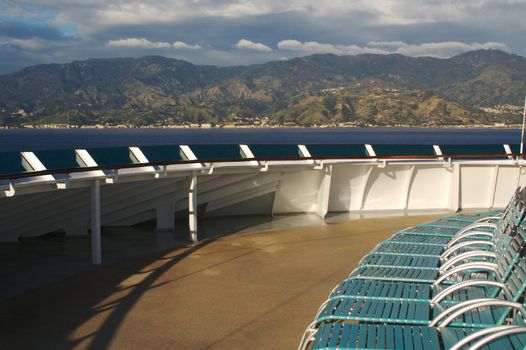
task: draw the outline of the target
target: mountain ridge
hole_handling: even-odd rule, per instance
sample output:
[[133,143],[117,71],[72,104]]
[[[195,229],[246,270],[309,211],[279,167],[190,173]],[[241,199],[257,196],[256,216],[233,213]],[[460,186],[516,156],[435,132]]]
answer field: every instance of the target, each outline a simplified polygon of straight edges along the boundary
[[223,67],[195,65],[187,61],[159,56],[145,56],[138,58],[91,59],[62,64],[52,64],[31,66],[14,73],[0,76],[0,125],[20,126],[59,123],[74,125],[107,124],[146,125],[170,125],[191,123],[281,125],[408,125],[429,126],[444,125],[489,124],[499,121],[510,123],[517,122],[526,84],[526,58],[496,50],[476,50],[446,59],[427,57],[410,57],[397,54],[384,55],[366,54],[351,56],[340,56],[332,54],[318,54],[256,65]]

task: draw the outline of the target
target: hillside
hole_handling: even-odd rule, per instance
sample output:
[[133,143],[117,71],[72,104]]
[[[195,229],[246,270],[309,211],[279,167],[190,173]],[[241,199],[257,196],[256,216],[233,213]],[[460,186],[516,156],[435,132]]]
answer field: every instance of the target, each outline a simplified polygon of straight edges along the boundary
[[330,54],[321,54],[258,65],[229,67],[199,66],[184,61],[157,56],[137,58],[93,59],[69,63],[32,66],[13,74],[0,76],[0,125],[12,125],[62,123],[75,125],[104,124],[157,125],[191,123],[247,123],[299,125],[325,124],[368,125],[442,125],[505,122],[516,122],[520,120],[520,108],[526,88],[526,58],[494,50],[479,50],[446,59],[408,57],[400,55],[376,55],[338,56]]

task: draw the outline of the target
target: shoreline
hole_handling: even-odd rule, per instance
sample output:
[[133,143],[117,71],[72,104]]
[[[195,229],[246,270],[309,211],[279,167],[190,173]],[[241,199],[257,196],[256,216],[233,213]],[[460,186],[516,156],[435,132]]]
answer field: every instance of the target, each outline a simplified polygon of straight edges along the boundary
[[74,125],[68,125],[50,124],[45,126],[37,125],[18,127],[0,126],[0,130],[65,130],[76,129],[89,130],[118,129],[174,129],[178,130],[182,129],[201,130],[225,130],[248,129],[260,129],[264,130],[271,129],[361,129],[435,129],[461,129],[465,130],[474,129],[514,129],[521,128],[521,124],[512,124],[500,125],[488,124],[460,125],[441,125],[425,126],[421,125],[415,126],[408,125],[382,126],[378,125],[358,126],[337,126],[331,125],[309,126],[303,126],[299,125],[295,126],[288,125],[286,126],[274,125],[265,127],[248,125],[232,126],[207,126],[169,125],[136,126],[126,125],[84,125],[80,126]]

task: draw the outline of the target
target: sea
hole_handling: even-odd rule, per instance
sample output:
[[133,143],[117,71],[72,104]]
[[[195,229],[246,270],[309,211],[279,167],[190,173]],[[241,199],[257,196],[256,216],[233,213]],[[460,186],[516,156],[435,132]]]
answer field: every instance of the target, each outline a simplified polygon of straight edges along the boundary
[[363,144],[450,145],[509,144],[519,144],[521,135],[519,129],[475,129],[461,128],[451,129],[407,128],[351,128],[339,129],[299,128],[287,129],[283,128],[259,129],[249,129],[16,129],[0,130],[0,152],[34,151],[87,148],[132,146],[218,144]]

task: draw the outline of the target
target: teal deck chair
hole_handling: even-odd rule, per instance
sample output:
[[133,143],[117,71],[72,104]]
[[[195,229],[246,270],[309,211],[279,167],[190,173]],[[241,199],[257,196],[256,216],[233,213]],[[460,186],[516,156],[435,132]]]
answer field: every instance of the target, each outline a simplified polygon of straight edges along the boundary
[[[318,327],[328,322],[359,321],[361,322],[388,323],[414,325],[425,325],[445,327],[446,325],[475,328],[489,327],[502,324],[506,321],[510,306],[523,312],[521,304],[517,302],[523,302],[526,289],[526,244],[524,240],[526,231],[521,235],[515,235],[521,238],[521,245],[511,263],[513,268],[502,286],[492,298],[471,299],[457,304],[440,304],[436,301],[433,305],[430,301],[406,298],[397,300],[393,300],[365,298],[348,298],[342,297],[331,300],[325,304],[305,333],[305,338],[311,338],[313,334],[318,333]],[[500,270],[509,270],[508,262],[501,258]]]
[[[328,300],[344,297],[351,298],[361,298],[395,300],[419,300],[432,302],[430,301],[438,296],[439,301],[450,302],[460,302],[474,297],[478,298],[487,297],[493,295],[495,289],[500,288],[504,280],[507,279],[512,270],[515,260],[519,258],[519,254],[513,254],[512,251],[520,251],[522,236],[510,235],[509,243],[504,243],[497,254],[507,261],[507,268],[503,268],[504,264],[496,267],[500,277],[496,275],[494,283],[487,279],[474,280],[469,280],[451,285],[443,285],[437,281],[433,284],[426,283],[381,281],[377,280],[349,278],[345,280],[333,289],[330,294]],[[443,296],[439,295],[445,290],[449,290]],[[510,249],[504,248],[511,245]]]
[[[482,348],[490,350],[499,350],[506,349],[515,350],[524,349],[526,342],[526,327],[517,325],[497,326],[482,330],[478,330],[470,328],[463,328],[449,327],[440,329],[424,326],[398,326],[378,324],[353,324],[331,323],[322,325],[315,339],[312,340],[312,350],[345,350],[358,349],[362,350],[375,349],[403,349],[440,350],[444,349],[457,350],[463,350],[467,349],[476,350]],[[306,347],[300,347],[302,350]]]
[[[445,260],[438,256],[428,256],[405,254],[377,254],[376,251],[372,251],[360,260],[360,265],[372,265],[395,266],[405,266],[431,268],[436,268]],[[497,234],[465,231],[465,234],[456,236],[445,245],[445,248],[450,249],[456,244],[468,241],[472,242],[481,240],[488,241],[495,241],[499,239],[499,234],[506,230],[519,224],[526,213],[514,209],[513,215],[500,225],[499,230]],[[484,241],[474,244],[462,245],[470,250],[475,246],[479,246],[483,243],[487,245]],[[485,254],[485,257],[491,257],[492,254]],[[380,244],[377,248],[384,246]],[[387,241],[391,243],[393,241]]]
[[[448,258],[455,250],[454,246],[458,244],[458,246],[466,251],[482,246],[491,247],[491,243],[499,239],[499,234],[508,229],[511,224],[512,227],[519,224],[523,219],[526,212],[522,201],[520,201],[518,206],[514,206],[497,226],[497,233],[463,230],[459,234],[448,240],[445,245],[433,243],[431,239],[436,237],[424,237],[427,241],[424,248],[419,246],[423,244],[417,244],[416,247],[401,241],[395,242],[391,239],[379,244],[375,249],[364,257],[360,262],[361,265],[396,266],[407,266],[427,268],[437,268],[445,257],[427,253],[433,249],[444,254],[444,247],[447,249],[445,254]],[[456,251],[457,255],[463,251]],[[405,236],[411,238],[410,234]],[[398,247],[396,244],[402,244]],[[487,257],[492,254],[486,254]]]
[[496,222],[478,222],[466,226],[444,225],[442,219],[430,223],[418,225],[398,232],[385,241],[381,243],[376,251],[377,253],[386,252],[390,250],[399,251],[398,247],[392,245],[395,244],[403,244],[406,248],[408,244],[423,245],[430,247],[434,246],[440,248],[447,244],[452,240],[468,239],[487,240],[492,238],[493,233],[498,231],[502,227],[512,222],[516,222],[520,220],[520,216],[523,212],[524,202],[522,199],[522,191],[514,194],[503,216]]
[[433,283],[440,275],[448,273],[458,268],[457,264],[461,264],[476,258],[472,264],[463,266],[473,266],[472,270],[478,270],[491,272],[494,265],[486,261],[489,258],[495,258],[506,246],[510,241],[511,234],[516,231],[517,226],[513,225],[506,226],[506,231],[502,232],[495,236],[496,241],[488,242],[487,246],[493,248],[493,251],[486,251],[481,249],[464,251],[462,248],[475,246],[484,241],[470,241],[471,245],[459,243],[457,251],[459,252],[456,256],[450,257],[455,250],[455,245],[443,252],[442,256],[438,257],[416,255],[412,256],[408,255],[385,255],[375,256],[373,260],[370,254],[361,260],[360,265],[350,274],[350,278],[406,282],[412,282]]
[[[428,246],[442,246],[454,238],[464,238],[487,239],[491,238],[491,234],[514,218],[517,222],[517,212],[524,212],[525,192],[518,188],[500,217],[487,217],[477,221],[468,225],[455,223],[450,221],[450,217],[439,219],[432,222],[415,226],[396,233],[389,239],[381,243],[383,250],[393,244],[420,244]],[[486,219],[494,219],[497,221],[491,222]]]

